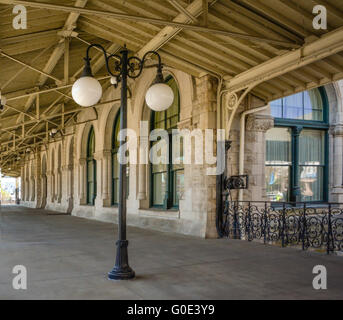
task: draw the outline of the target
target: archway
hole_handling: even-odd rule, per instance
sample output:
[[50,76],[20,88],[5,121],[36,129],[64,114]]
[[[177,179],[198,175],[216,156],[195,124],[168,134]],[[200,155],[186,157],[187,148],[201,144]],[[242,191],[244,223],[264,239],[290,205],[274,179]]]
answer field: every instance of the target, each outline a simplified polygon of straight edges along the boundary
[[74,138],[72,138],[70,142],[69,149],[69,156],[67,170],[67,179],[68,187],[67,185],[68,195],[68,206],[67,213],[69,214],[71,213],[73,209],[74,189]]
[[46,157],[44,154],[42,161],[42,173],[41,177],[42,193],[41,208],[44,209],[47,203],[47,164]]

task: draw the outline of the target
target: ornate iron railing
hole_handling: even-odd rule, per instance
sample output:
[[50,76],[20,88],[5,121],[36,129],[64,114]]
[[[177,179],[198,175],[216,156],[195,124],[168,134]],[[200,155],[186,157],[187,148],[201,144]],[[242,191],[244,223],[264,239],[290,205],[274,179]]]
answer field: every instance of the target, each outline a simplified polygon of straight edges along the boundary
[[221,225],[222,235],[231,238],[251,241],[255,240],[259,240],[265,243],[279,243],[282,247],[294,245],[299,246],[304,250],[311,248],[321,250],[325,250],[329,254],[334,252],[343,250],[343,204],[336,203],[316,204],[312,203],[260,202],[246,202],[230,201],[227,199],[224,203]]

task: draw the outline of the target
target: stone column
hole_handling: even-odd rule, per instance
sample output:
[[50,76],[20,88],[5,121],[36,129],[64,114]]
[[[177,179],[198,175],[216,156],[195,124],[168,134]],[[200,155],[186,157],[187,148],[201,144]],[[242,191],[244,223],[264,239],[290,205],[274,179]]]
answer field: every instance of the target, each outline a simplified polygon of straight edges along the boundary
[[244,195],[243,200],[248,201],[262,201],[266,200],[265,171],[266,147],[266,140],[265,135],[267,131],[274,126],[273,117],[262,114],[252,114],[248,116],[246,126],[246,143],[245,148],[246,152],[245,165],[245,173],[249,175],[249,189],[244,191]]
[[[204,163],[201,165],[192,164],[191,180],[192,192],[187,196],[192,198],[192,211],[186,208],[190,206],[182,206],[181,216],[190,220],[194,219],[198,221],[198,227],[202,226],[203,230],[199,231],[205,233],[201,236],[208,238],[217,238],[218,236],[216,229],[216,176],[207,174],[207,170],[217,166],[206,163],[206,156],[213,152],[213,156],[216,156],[216,134],[214,131],[213,138],[213,149],[206,153],[204,149],[203,154]],[[206,129],[216,129],[217,86],[217,79],[207,75],[200,78],[196,79],[196,100],[193,106],[191,127],[202,130],[204,135]],[[186,181],[184,185],[189,184]],[[184,201],[188,201],[185,197]]]
[[112,168],[111,170],[112,162],[112,154],[111,150],[103,150],[102,153],[102,196],[103,206],[107,206],[107,207],[111,206],[111,186]]
[[330,201],[339,202],[343,202],[343,124],[338,124],[333,126],[330,131],[332,134],[333,143],[332,154],[330,158],[332,159],[332,168],[329,170],[332,170],[332,175],[330,175],[332,178],[332,193]]

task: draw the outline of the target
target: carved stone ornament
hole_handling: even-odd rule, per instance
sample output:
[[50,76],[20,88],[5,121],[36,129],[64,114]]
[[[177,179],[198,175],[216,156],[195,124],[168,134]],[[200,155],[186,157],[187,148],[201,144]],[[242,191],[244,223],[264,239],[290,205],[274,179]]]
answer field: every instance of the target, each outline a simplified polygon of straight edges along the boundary
[[273,117],[266,115],[254,115],[254,114],[248,116],[246,125],[246,129],[250,131],[254,131],[265,132],[270,129],[274,127],[274,121]]
[[227,102],[227,107],[229,110],[233,110],[235,107],[238,101],[238,97],[236,93],[232,93],[228,95]]

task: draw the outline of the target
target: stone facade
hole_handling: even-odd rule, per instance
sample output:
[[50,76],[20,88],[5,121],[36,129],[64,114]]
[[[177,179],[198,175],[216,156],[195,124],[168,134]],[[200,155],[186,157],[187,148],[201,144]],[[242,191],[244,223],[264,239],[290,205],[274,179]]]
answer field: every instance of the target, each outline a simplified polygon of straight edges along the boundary
[[[32,207],[49,209],[61,212],[66,212],[76,216],[108,222],[116,222],[118,217],[118,208],[111,205],[112,183],[112,134],[114,121],[119,108],[119,103],[101,105],[94,110],[90,108],[79,114],[75,125],[66,129],[63,136],[59,135],[37,154],[28,154],[25,164],[21,171],[22,204]],[[158,210],[150,207],[150,166],[146,164],[131,164],[129,180],[130,189],[127,204],[127,220],[129,225],[208,238],[217,238],[216,223],[216,177],[206,175],[206,170],[212,166],[191,164],[184,167],[184,193],[181,198],[178,210]],[[217,87],[217,80],[209,76],[204,76],[196,79],[181,71],[165,68],[165,73],[172,75],[178,84],[180,95],[180,118],[178,129],[199,129],[203,132],[207,129],[216,129]],[[265,163],[265,132],[274,125],[269,108],[267,110],[249,115],[246,120],[244,173],[249,175],[250,188],[244,191],[244,200],[266,200],[264,167]],[[343,201],[343,156],[342,82],[326,87],[329,99],[331,120],[330,141],[330,199],[334,201]],[[154,70],[145,70],[139,79],[129,82],[131,96],[128,102],[128,127],[140,133],[140,121],[150,121],[150,110],[144,105],[144,96],[147,89],[154,79],[155,75]],[[243,111],[261,106],[264,102],[256,98],[248,97],[239,108],[233,123],[229,138],[232,142],[227,159],[227,175],[238,175],[239,153],[240,116]],[[87,205],[86,168],[87,148],[87,138],[92,126],[95,133],[95,153],[97,180],[97,193],[94,206]],[[118,99],[121,91],[110,88],[104,94],[103,101]],[[148,145],[149,136],[139,135],[138,155],[144,155],[144,150],[139,146]],[[232,192],[233,199],[237,199],[238,193]],[[191,150],[193,154],[195,149],[193,141]],[[214,136],[213,150],[216,149]]]

